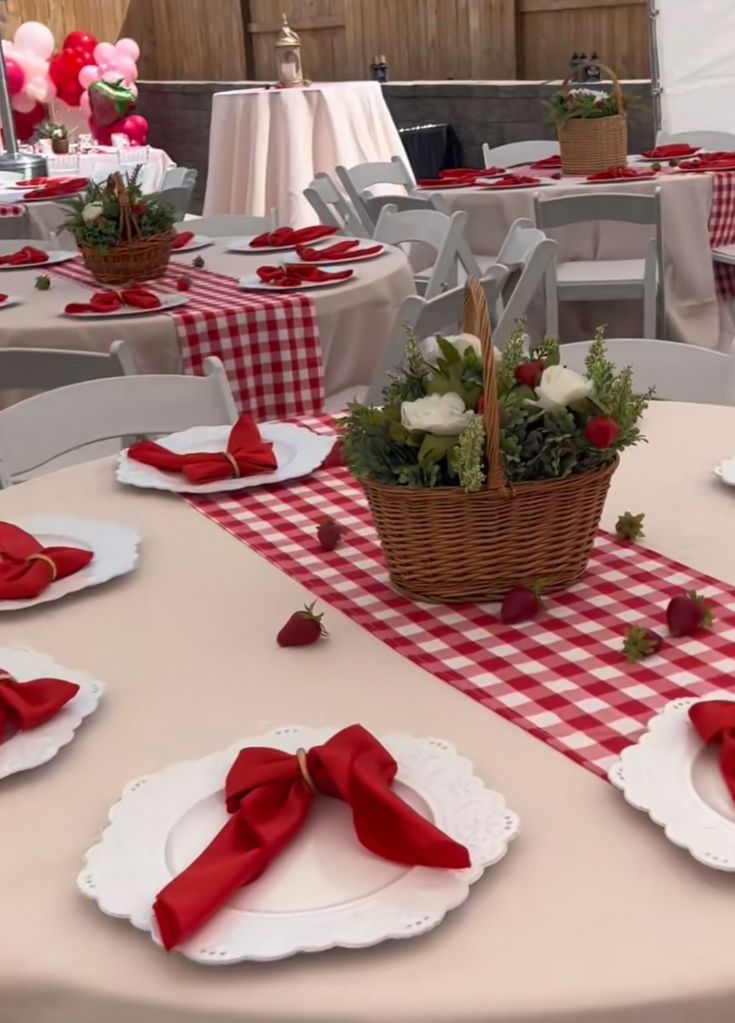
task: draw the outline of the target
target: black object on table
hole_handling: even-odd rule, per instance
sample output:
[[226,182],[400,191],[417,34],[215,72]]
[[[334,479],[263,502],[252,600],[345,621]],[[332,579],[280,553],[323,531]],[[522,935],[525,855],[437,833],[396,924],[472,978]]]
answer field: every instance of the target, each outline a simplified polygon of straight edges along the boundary
[[443,123],[429,123],[400,128],[398,129],[416,179],[436,178],[441,170],[462,166],[462,149],[454,130],[450,125]]

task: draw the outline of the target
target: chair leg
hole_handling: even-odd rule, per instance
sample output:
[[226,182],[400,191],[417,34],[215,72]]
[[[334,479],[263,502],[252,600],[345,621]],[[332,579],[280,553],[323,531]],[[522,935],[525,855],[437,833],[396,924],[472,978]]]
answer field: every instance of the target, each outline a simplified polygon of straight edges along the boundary
[[544,281],[544,290],[546,310],[546,336],[559,339],[559,324],[558,295],[556,279],[556,266],[555,261],[552,261],[545,274]]
[[643,303],[643,337],[649,339],[654,339],[658,338],[657,327],[658,297],[657,293],[656,280],[650,281],[646,280],[644,288]]

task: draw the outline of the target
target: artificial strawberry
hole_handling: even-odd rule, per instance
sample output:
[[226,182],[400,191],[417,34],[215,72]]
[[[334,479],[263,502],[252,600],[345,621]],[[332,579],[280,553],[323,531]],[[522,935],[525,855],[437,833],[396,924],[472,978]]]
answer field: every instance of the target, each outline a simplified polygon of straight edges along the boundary
[[664,642],[663,637],[649,628],[641,627],[631,627],[626,632],[622,650],[627,660],[631,662],[636,662],[651,656],[660,650]]
[[45,274],[41,274],[36,277],[35,282],[35,288],[40,291],[48,291],[51,287],[51,278]]
[[338,544],[341,538],[342,532],[340,527],[332,517],[325,517],[320,523],[317,529],[317,536],[322,549],[325,551],[333,551]]
[[537,386],[541,378],[545,365],[544,360],[533,360],[519,364],[514,371],[514,375],[517,382],[523,386],[533,389]]
[[314,614],[314,603],[312,603],[300,611],[294,613],[280,630],[277,636],[277,641],[280,646],[287,647],[299,647],[313,644],[327,633],[322,623],[323,614]]
[[701,629],[711,627],[715,620],[710,607],[703,597],[691,591],[672,598],[667,607],[666,612],[667,623],[670,634],[674,637],[678,637],[692,635]]
[[139,217],[144,215],[146,211],[146,206],[142,203],[136,203],[131,206],[131,213],[134,215]]
[[514,624],[534,618],[543,607],[540,596],[543,586],[543,581],[527,586],[517,586],[510,590],[503,600],[500,609],[500,620],[506,624]]
[[679,166],[680,161],[677,159],[670,159],[668,165],[671,167],[675,167]]
[[184,292],[188,292],[191,287],[191,278],[187,275],[179,276],[176,282],[176,287],[178,291]]
[[596,448],[604,450],[612,446],[619,436],[619,427],[615,420],[610,417],[604,416],[599,416],[593,418],[588,421],[584,429],[585,437],[590,445]]
[[205,265],[205,261],[201,255],[197,255],[192,261],[192,266],[198,269],[202,269]]
[[657,172],[662,170],[662,164],[659,162],[655,162],[650,165],[650,169],[653,171]]
[[555,172],[550,175],[551,179],[557,180],[561,180],[562,176],[562,172]]
[[630,541],[635,541],[644,536],[643,523],[646,514],[642,513],[635,515],[627,511],[618,518],[615,527],[616,534],[619,538]]

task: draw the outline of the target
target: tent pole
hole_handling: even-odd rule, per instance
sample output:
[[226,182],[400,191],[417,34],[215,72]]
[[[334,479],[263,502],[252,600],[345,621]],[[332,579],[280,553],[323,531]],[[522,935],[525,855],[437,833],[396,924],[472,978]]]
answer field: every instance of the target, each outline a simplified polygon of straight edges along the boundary
[[649,25],[650,58],[651,68],[651,90],[654,120],[654,126],[657,134],[661,129],[662,123],[660,68],[657,34],[657,23],[659,12],[657,4],[658,0],[647,0]]

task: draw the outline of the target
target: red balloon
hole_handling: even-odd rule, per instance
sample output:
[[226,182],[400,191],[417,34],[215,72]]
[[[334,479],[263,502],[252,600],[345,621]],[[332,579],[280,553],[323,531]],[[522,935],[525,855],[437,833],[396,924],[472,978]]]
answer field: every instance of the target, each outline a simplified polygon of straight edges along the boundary
[[10,95],[16,95],[22,91],[25,83],[25,74],[22,68],[15,61],[10,58],[5,58],[6,79]]
[[30,119],[34,126],[45,120],[46,116],[46,109],[44,105],[39,102],[37,102],[34,107],[27,116]]
[[111,133],[115,133],[119,132],[127,135],[130,141],[134,145],[144,145],[147,143],[148,127],[148,121],[142,116],[137,114],[133,114],[119,120],[110,126]]
[[93,118],[90,118],[88,122],[89,128],[94,138],[102,145],[112,145],[112,138],[111,138],[113,126],[101,126],[96,123]]
[[57,94],[60,99],[70,107],[78,107],[80,104],[80,99],[84,91],[80,84],[76,81],[64,82],[57,86]]
[[78,48],[83,50],[85,54],[92,52],[97,45],[98,41],[95,37],[88,33],[81,31],[73,31],[67,35],[63,42],[63,49],[69,49]]
[[78,63],[76,55],[69,51],[64,50],[54,56],[51,60],[49,66],[49,75],[52,81],[57,87],[66,82],[72,82],[78,77],[80,66]]
[[17,137],[19,141],[24,142],[30,139],[34,133],[35,127],[29,114],[22,114],[16,111],[13,111],[14,124]]

